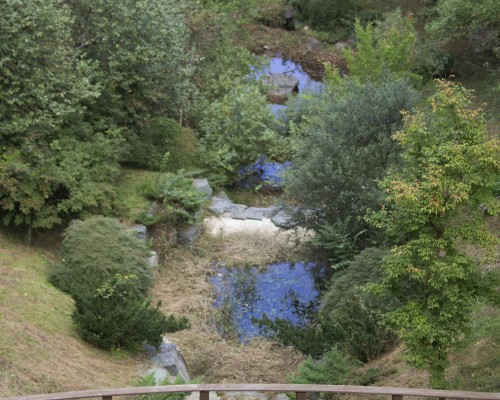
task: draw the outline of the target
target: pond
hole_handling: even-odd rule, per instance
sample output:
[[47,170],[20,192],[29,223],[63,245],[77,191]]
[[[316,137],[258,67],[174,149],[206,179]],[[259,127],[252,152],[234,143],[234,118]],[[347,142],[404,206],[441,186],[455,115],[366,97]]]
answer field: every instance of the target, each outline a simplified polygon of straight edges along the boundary
[[[269,64],[265,66],[255,74],[256,78],[260,79],[265,76],[271,74],[280,74],[293,75],[298,79],[299,83],[298,87],[299,93],[308,92],[308,91],[317,93],[321,91],[324,85],[321,81],[315,80],[306,72],[303,69],[301,65],[290,60],[287,60],[277,53],[276,56],[270,59]],[[286,109],[286,105],[276,104],[270,104],[271,109],[276,117],[279,118],[280,112]]]
[[219,321],[219,332],[235,330],[240,341],[245,342],[255,337],[264,335],[252,320],[262,318],[265,313],[270,319],[280,318],[287,320],[296,325],[305,324],[317,313],[319,304],[319,295],[328,269],[311,262],[282,262],[269,265],[262,269],[248,265],[240,267],[228,268],[222,265],[217,265],[215,274],[211,279],[211,283],[214,287],[216,297],[214,303],[224,317],[223,321]]

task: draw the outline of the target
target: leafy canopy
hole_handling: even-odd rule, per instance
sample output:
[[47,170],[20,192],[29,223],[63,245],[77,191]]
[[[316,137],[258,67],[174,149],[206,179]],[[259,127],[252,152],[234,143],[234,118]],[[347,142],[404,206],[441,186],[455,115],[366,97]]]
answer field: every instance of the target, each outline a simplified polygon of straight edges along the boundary
[[493,195],[493,189],[497,180],[500,166],[500,147],[497,139],[486,141],[486,129],[480,110],[471,107],[471,93],[460,85],[438,80],[438,92],[429,99],[430,109],[406,114],[404,128],[393,137],[403,148],[404,167],[399,172],[393,171],[383,181],[388,207],[372,218],[398,242],[386,260],[383,287],[403,303],[390,317],[408,349],[408,358],[415,366],[426,369],[431,373],[431,386],[443,387],[448,349],[467,329],[472,308],[478,298],[488,295],[491,286],[488,271],[481,268],[481,260],[473,260],[458,246],[462,242],[470,242],[485,249],[485,256],[491,256],[498,241],[490,231],[484,219],[485,213],[496,215],[500,210],[499,201]]
[[312,229],[320,234],[319,240],[322,247],[338,244],[343,247],[336,252],[350,260],[355,249],[364,247],[363,239],[369,236],[360,234],[368,228],[360,218],[368,209],[376,207],[383,196],[375,181],[382,178],[388,168],[398,160],[399,147],[390,137],[401,126],[402,118],[400,111],[411,107],[418,95],[407,82],[389,77],[379,82],[368,82],[363,84],[357,80],[348,79],[340,85],[328,85],[326,91],[315,98],[305,101],[304,117],[293,129],[293,168],[289,170],[285,178],[285,197],[292,203],[299,204],[291,212],[296,224]]
[[121,152],[121,140],[117,131],[104,130],[96,131],[84,119],[85,104],[91,104],[100,93],[100,85],[93,83],[96,76],[92,64],[83,59],[71,35],[72,20],[70,11],[63,1],[56,0],[23,2],[12,0],[6,0],[0,7],[2,22],[0,29],[0,64],[2,71],[0,82],[0,113],[2,120],[0,131],[0,209],[5,224],[26,224],[32,227],[49,228],[61,222],[62,218],[87,209],[110,209],[113,205],[113,190],[111,184],[117,173],[117,161]]

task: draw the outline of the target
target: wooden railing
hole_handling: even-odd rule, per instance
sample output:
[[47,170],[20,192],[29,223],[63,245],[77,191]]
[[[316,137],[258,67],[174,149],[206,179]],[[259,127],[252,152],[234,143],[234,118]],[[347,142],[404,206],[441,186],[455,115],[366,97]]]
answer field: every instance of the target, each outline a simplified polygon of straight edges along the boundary
[[297,400],[305,400],[308,393],[328,393],[391,396],[391,400],[402,400],[404,396],[409,397],[432,397],[440,400],[449,399],[494,400],[500,400],[500,393],[473,392],[406,388],[383,387],[324,385],[278,384],[192,384],[190,385],[179,385],[119,388],[115,389],[88,390],[60,393],[14,397],[4,397],[0,400],[69,400],[89,398],[100,398],[104,400],[111,400],[115,397],[167,393],[199,392],[201,400],[209,400],[209,391],[220,392],[240,392],[247,391],[270,392],[295,392]]

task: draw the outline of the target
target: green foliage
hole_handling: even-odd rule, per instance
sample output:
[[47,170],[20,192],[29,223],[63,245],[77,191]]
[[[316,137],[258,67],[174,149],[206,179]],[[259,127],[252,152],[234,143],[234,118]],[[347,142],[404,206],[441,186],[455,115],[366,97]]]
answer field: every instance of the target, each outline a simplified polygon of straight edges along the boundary
[[385,266],[386,275],[382,287],[403,303],[391,315],[391,319],[408,349],[407,357],[415,366],[426,369],[431,373],[431,386],[443,387],[448,352],[453,343],[466,332],[470,321],[470,313],[478,298],[489,295],[492,285],[487,272],[481,270],[479,261],[474,261],[456,247],[458,240],[473,243],[485,249],[486,262],[495,250],[498,240],[489,231],[484,219],[484,210],[495,216],[500,210],[499,202],[492,194],[500,168],[500,148],[498,140],[485,141],[487,132],[480,111],[471,107],[470,93],[461,86],[444,81],[438,81],[438,92],[428,100],[432,108],[405,115],[405,127],[393,137],[403,146],[404,168],[399,172],[393,172],[382,182],[387,194],[387,207],[372,219],[397,239],[398,244],[386,259]]
[[304,384],[315,384],[344,385],[350,383],[355,368],[358,364],[350,359],[340,350],[336,347],[332,347],[318,362],[309,356],[299,367],[297,376],[290,378],[291,383]]
[[[236,11],[217,12],[213,6],[209,7],[195,7],[188,15],[187,22],[191,32],[190,42],[195,51],[196,63],[197,68],[192,80],[198,91],[198,95],[194,98],[189,117],[190,126],[199,127],[200,118],[213,101],[218,100],[231,90],[241,77],[248,76],[259,63],[255,56],[243,47],[234,44],[234,35],[239,27],[234,18]],[[246,6],[251,4],[245,0],[245,6],[238,5],[236,9],[246,10]]]
[[100,217],[94,217],[83,221],[73,221],[65,232],[65,236],[61,248],[61,261],[55,267],[51,279],[56,286],[77,298],[90,296],[108,280],[118,274],[125,276],[134,275],[135,283],[132,290],[138,298],[146,294],[152,283],[152,275],[146,264],[147,250],[143,244],[126,231],[118,221],[110,218]]
[[[356,80],[347,80],[341,85],[331,85],[317,98],[309,99],[305,104],[304,116],[299,123],[293,126],[293,138],[294,154],[291,160],[295,168],[289,170],[285,178],[285,196],[288,201],[300,206],[291,210],[295,223],[320,233],[321,238],[317,239],[322,246],[328,246],[327,241],[333,241],[332,246],[342,246],[344,254],[350,259],[352,246],[345,241],[353,241],[356,249],[365,248],[373,232],[366,231],[367,225],[360,219],[368,209],[378,205],[383,195],[374,181],[383,177],[388,167],[398,161],[399,146],[391,140],[391,136],[398,128],[402,122],[401,110],[410,108],[417,97],[416,93],[406,81],[386,79],[378,83],[369,82],[362,84]],[[333,262],[341,262],[342,258],[336,258]],[[337,242],[339,237],[344,238],[342,243]]]
[[141,284],[135,275],[117,275],[107,280],[97,289],[93,293],[76,297],[75,302],[76,308],[73,314],[73,319],[77,326],[77,330],[82,338],[89,343],[103,349],[121,348],[133,348],[146,342],[156,347],[161,344],[163,336],[166,332],[174,332],[188,327],[188,322],[186,318],[176,320],[173,316],[167,317],[156,307],[151,307],[151,299],[136,294],[136,286]]
[[442,45],[453,44],[455,41],[455,53],[467,54],[471,59],[476,58],[481,53],[488,53],[494,56],[498,59],[500,56],[500,37],[498,32],[500,17],[500,12],[497,1],[493,0],[439,0],[434,9],[435,16],[426,26],[426,31],[430,34],[432,42]]
[[414,65],[416,36],[412,21],[408,18],[403,17],[400,10],[385,15],[385,19],[374,28],[370,23],[364,29],[358,20],[356,20],[355,29],[357,40],[355,51],[344,49],[343,53],[350,75],[363,82],[376,81],[389,72],[401,77],[405,76],[413,79],[418,82],[420,77],[410,72]]
[[182,118],[183,109],[187,107],[194,88],[189,84],[188,80],[193,71],[191,54],[187,48],[188,32],[178,2],[173,0],[83,0],[68,2],[74,17],[73,28],[73,38],[85,59],[93,62],[97,67],[97,79],[103,89],[98,101],[89,107],[89,116],[98,124],[105,127],[124,127],[128,129],[128,135],[132,140],[136,134],[140,134],[142,125],[147,124],[151,117],[158,115],[158,110],[168,110],[169,115]]
[[156,202],[157,206],[153,216],[148,216],[148,212],[144,212],[139,218],[143,223],[149,225],[160,222],[168,222],[175,225],[182,225],[188,223],[192,223],[195,212],[199,211],[201,207],[207,199],[206,194],[196,190],[191,179],[187,178],[185,172],[182,170],[174,174],[163,174],[159,175],[155,182],[151,182],[143,187],[143,193],[145,197],[152,201]]
[[262,154],[266,154],[276,139],[276,134],[273,130],[275,119],[267,104],[266,97],[257,82],[239,82],[234,84],[233,88],[221,98],[212,102],[205,111],[200,127],[202,135],[202,142],[206,148],[206,156],[205,163],[211,171],[228,176],[230,180],[234,180],[239,172],[239,167],[251,164]]
[[394,344],[395,336],[386,324],[384,316],[387,312],[395,308],[396,302],[388,296],[376,295],[367,290],[368,285],[380,282],[384,276],[381,266],[386,252],[375,248],[368,248],[356,256],[354,260],[346,270],[333,274],[332,283],[323,298],[319,318],[325,337],[352,357],[364,362],[370,361],[389,349]]
[[260,318],[251,321],[258,326],[266,337],[271,337],[284,346],[292,346],[303,353],[311,356],[317,358],[321,357],[328,349],[331,342],[325,336],[318,324],[314,321],[304,325],[295,325],[286,319],[276,318],[272,320],[265,314]]
[[74,221],[66,231],[61,250],[61,262],[55,267],[51,279],[54,284],[71,295],[75,301],[75,310],[73,316],[78,332],[84,340],[98,347],[105,349],[120,347],[132,348],[146,341],[156,346],[160,344],[164,333],[168,331],[176,331],[188,327],[188,322],[185,318],[177,319],[164,316],[157,307],[151,307],[151,299],[147,298],[147,292],[152,283],[152,275],[146,264],[147,251],[143,244],[123,228],[117,220],[101,217],[96,217],[83,221]]
[[360,1],[356,0],[341,0],[333,2],[330,0],[298,0],[297,4],[302,18],[312,24],[312,26],[319,29],[328,30],[334,29],[337,24],[349,24],[346,22],[354,18],[356,4]]
[[[127,162],[137,167],[144,168],[151,170],[170,170],[174,172],[182,168],[195,166],[199,156],[198,152],[199,143],[193,132],[186,128],[182,128],[176,121],[168,117],[157,117],[145,123],[141,127],[139,135],[131,140],[131,151],[129,156]],[[168,160],[165,164],[163,160],[165,154],[168,154]]]
[[113,190],[111,185],[118,171],[117,161],[121,154],[122,143],[119,130],[95,130],[83,117],[84,104],[92,104],[99,95],[100,86],[90,83],[97,78],[91,64],[83,60],[71,35],[71,17],[68,9],[60,0],[33,1],[28,4],[11,0],[2,3],[0,10],[2,21],[0,29],[0,64],[2,68],[2,78],[0,82],[0,113],[2,120],[0,131],[0,208],[5,224],[27,224],[31,228],[36,227],[49,228],[61,222],[63,218],[86,209],[110,209],[113,205]]

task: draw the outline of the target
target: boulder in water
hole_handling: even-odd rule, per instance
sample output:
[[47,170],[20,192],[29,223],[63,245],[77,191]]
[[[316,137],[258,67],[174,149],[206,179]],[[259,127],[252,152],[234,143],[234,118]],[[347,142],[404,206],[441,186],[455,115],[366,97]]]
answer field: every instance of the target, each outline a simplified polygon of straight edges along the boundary
[[285,102],[292,93],[298,93],[299,89],[299,80],[294,75],[281,73],[274,74],[272,73],[263,78],[262,82],[269,87],[268,96],[271,102],[280,104]]

